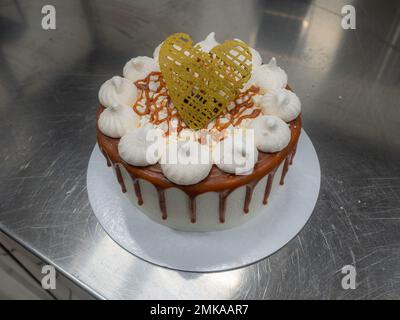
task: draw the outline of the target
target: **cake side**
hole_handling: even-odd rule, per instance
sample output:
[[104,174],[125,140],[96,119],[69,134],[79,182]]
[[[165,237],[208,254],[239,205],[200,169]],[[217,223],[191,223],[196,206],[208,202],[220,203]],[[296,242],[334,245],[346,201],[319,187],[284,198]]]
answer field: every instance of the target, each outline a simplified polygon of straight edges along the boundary
[[141,193],[142,205],[138,205],[138,200],[130,174],[121,166],[122,176],[127,190],[126,195],[131,203],[149,218],[158,223],[177,230],[186,231],[213,231],[229,229],[245,223],[262,212],[267,205],[274,200],[275,194],[281,186],[280,182],[284,165],[284,161],[278,167],[274,173],[265,175],[251,190],[251,198],[247,198],[248,193],[247,184],[233,190],[225,197],[221,198],[219,192],[208,192],[201,194],[196,197],[194,202],[191,202],[187,194],[180,189],[173,187],[164,190],[164,198],[167,215],[164,220],[160,209],[159,194],[156,188],[146,180],[138,179],[136,181],[140,187]]
[[[143,167],[133,166],[125,162],[118,153],[118,147],[119,139],[107,137],[97,127],[97,139],[100,149],[105,157],[109,166],[113,166],[118,180],[124,193],[129,190],[129,198],[143,211],[154,220],[174,228],[189,230],[215,230],[229,228],[240,224],[245,217],[240,217],[250,212],[252,217],[262,208],[261,204],[267,204],[269,198],[278,185],[283,185],[285,177],[294,158],[301,129],[301,117],[300,116],[289,124],[291,131],[291,139],[287,147],[281,151],[273,154],[268,154],[260,152],[252,174],[248,175],[233,175],[222,171],[214,164],[210,173],[203,181],[194,185],[184,186],[173,183],[164,176],[158,164]],[[100,105],[98,117],[105,108]],[[199,224],[198,217],[203,217],[204,222]],[[228,199],[235,199],[233,206]],[[228,217],[237,217],[227,222]],[[209,216],[211,208],[214,212]],[[189,224],[198,224],[194,227]],[[175,189],[174,193],[168,191]]]

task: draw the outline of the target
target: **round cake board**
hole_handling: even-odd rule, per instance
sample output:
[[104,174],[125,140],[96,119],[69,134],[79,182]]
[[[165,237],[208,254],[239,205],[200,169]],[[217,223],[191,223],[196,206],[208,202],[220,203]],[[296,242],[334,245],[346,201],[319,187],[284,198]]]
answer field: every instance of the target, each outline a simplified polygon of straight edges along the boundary
[[294,161],[285,179],[285,185],[279,187],[270,203],[258,215],[241,226],[228,230],[208,232],[188,232],[174,230],[156,223],[151,220],[129,201],[128,197],[122,192],[112,169],[106,165],[105,159],[96,144],[90,158],[87,173],[87,188],[90,204],[101,225],[111,238],[133,255],[151,263],[176,270],[196,272],[211,272],[227,270],[241,267],[258,261],[272,254],[281,248],[297,235],[310,217],[318,197],[320,185],[320,168],[317,155],[310,139],[303,129],[299,140],[297,151]]

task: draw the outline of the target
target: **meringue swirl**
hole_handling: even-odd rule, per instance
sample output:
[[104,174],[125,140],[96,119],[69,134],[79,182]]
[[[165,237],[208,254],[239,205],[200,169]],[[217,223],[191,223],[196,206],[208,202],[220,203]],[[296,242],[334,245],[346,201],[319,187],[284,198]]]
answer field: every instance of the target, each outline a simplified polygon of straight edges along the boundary
[[196,141],[178,141],[172,139],[162,157],[161,162],[161,168],[164,175],[172,182],[181,185],[189,185],[197,183],[201,181],[207,177],[212,167],[211,155],[210,154],[209,147],[200,144]]
[[136,86],[130,81],[126,79],[119,76],[115,76],[110,79],[104,82],[100,88],[98,96],[100,103],[105,107],[115,107],[119,105],[128,106],[132,106],[136,101],[138,96],[138,92]]
[[265,93],[272,89],[281,88],[285,88],[287,85],[287,75],[285,71],[278,66],[277,67],[276,59],[272,58],[268,64],[264,64],[257,67],[253,69],[252,75],[247,85],[246,86],[254,85],[260,88],[261,93]]
[[133,82],[144,79],[149,73],[159,71],[159,66],[155,59],[149,57],[143,56],[138,56],[128,61],[125,65],[123,69],[123,76]]
[[98,126],[100,131],[104,134],[112,138],[119,138],[123,136],[132,130],[139,126],[139,118],[136,114],[131,107],[123,105],[118,105],[116,106],[111,106],[105,109],[101,114],[98,121]]
[[257,149],[263,152],[270,153],[281,151],[283,149],[289,144],[291,137],[291,132],[288,126],[284,121],[279,118],[275,116],[268,115],[264,115],[255,119],[250,126],[254,129],[255,142]]
[[118,151],[122,159],[129,164],[136,166],[145,166],[155,164],[160,160],[163,152],[164,142],[162,135],[162,131],[153,127],[151,124],[146,126],[134,129],[120,139],[118,146]]
[[280,118],[285,122],[289,122],[295,119],[300,114],[301,110],[301,103],[299,99],[296,94],[289,90],[285,89],[272,89],[261,97],[259,104],[264,114],[274,115]]
[[258,151],[254,143],[254,135],[249,134],[254,132],[251,130],[245,130],[247,137],[243,134],[244,130],[234,130],[233,134],[218,143],[214,150],[214,161],[218,168],[225,172],[240,175],[248,175],[252,173],[254,166],[258,159]]

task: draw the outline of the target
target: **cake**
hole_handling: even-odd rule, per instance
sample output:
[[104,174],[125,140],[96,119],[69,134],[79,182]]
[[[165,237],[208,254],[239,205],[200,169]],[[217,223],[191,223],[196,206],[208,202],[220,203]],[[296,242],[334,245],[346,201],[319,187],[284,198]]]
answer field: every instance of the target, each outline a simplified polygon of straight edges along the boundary
[[97,143],[109,167],[113,168],[122,191],[142,213],[158,223],[174,229],[189,231],[211,231],[231,228],[243,224],[264,210],[277,188],[283,185],[290,166],[293,162],[301,130],[301,102],[288,85],[286,72],[278,66],[275,57],[264,65],[259,53],[239,39],[232,40],[219,44],[215,39],[215,34],[211,33],[205,40],[193,45],[190,37],[184,34],[173,34],[156,48],[152,57],[137,56],[125,64],[122,76],[115,76],[103,83],[99,91],[100,105],[97,114]]

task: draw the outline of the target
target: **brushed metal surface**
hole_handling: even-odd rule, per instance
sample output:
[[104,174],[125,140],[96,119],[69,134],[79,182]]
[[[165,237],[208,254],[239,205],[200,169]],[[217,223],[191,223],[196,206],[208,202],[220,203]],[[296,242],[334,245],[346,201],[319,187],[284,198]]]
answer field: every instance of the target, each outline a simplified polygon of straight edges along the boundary
[[[288,1],[151,1],[52,1],[57,11],[57,29],[46,31],[41,28],[41,8],[47,1],[4,1],[0,1],[0,160],[0,230],[19,242],[100,297],[109,298],[220,298],[278,299],[315,298],[329,299],[400,298],[400,90],[400,10],[398,1]],[[296,238],[274,255],[253,265],[233,271],[206,274],[178,272],[154,266],[129,254],[108,237],[99,225],[89,205],[86,189],[86,171],[90,153],[95,143],[95,114],[97,107],[97,90],[102,82],[121,71],[124,63],[135,55],[151,55],[154,48],[169,34],[178,31],[188,32],[196,42],[212,31],[216,31],[218,40],[236,37],[246,41],[260,52],[265,61],[275,55],[288,74],[290,83],[303,101],[304,128],[312,139],[320,160],[322,175],[320,195],[312,218]],[[357,30],[341,29],[341,7],[349,2],[357,8]],[[357,271],[357,290],[344,290],[341,286],[341,267],[353,264]]]

